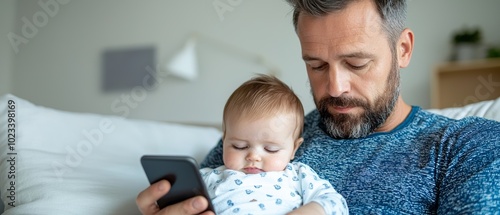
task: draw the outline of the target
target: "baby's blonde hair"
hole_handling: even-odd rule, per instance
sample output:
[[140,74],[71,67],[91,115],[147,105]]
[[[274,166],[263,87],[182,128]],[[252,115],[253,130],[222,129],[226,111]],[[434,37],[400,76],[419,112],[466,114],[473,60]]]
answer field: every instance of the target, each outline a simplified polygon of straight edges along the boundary
[[290,87],[274,76],[260,74],[255,77],[245,82],[236,89],[228,99],[224,108],[222,128],[224,132],[224,136],[226,130],[225,125],[229,115],[234,116],[243,117],[241,116],[249,117],[253,119],[258,119],[270,116],[280,112],[293,113],[296,115],[297,127],[294,133],[298,139],[302,135],[304,115],[304,110],[300,100]]

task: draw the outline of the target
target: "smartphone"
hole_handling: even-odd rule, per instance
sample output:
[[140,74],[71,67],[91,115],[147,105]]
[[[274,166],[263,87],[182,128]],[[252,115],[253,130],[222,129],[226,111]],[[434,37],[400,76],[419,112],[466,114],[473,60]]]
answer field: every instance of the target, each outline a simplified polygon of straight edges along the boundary
[[164,179],[168,180],[171,184],[171,188],[169,192],[158,200],[157,203],[160,208],[161,209],[169,205],[175,204],[195,196],[202,195],[208,200],[209,204],[208,210],[215,212],[214,208],[212,204],[199,170],[199,166],[194,158],[187,156],[175,156],[145,155],[141,157],[141,163],[150,184],[152,184]]

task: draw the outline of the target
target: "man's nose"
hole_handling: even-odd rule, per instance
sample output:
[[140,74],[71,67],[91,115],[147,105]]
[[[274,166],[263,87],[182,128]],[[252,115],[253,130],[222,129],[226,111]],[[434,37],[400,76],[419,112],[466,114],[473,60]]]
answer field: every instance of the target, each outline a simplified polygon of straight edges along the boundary
[[327,88],[328,86],[328,92],[331,97],[339,97],[343,94],[349,92],[350,88],[349,79],[349,73],[348,71],[344,71],[342,70],[344,69],[331,66],[329,69],[328,74],[328,83]]

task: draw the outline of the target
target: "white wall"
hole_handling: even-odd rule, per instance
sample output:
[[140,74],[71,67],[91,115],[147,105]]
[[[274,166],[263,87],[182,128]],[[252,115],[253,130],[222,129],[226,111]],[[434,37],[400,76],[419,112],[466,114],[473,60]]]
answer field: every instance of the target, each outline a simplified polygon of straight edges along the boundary
[[14,30],[15,21],[16,5],[15,0],[5,0],[0,3],[0,52],[0,95],[11,93],[12,83],[13,59],[13,52],[9,40],[7,39],[7,35]]
[[[291,23],[291,10],[283,0],[241,0],[239,5],[230,6],[227,0],[198,1],[194,0],[155,0],[145,1],[121,0],[91,1],[61,1],[57,11],[52,7],[52,16],[48,14],[45,24],[41,13],[49,14],[37,3],[57,0],[47,0],[29,1],[19,1],[14,32],[21,35],[24,24],[23,17],[30,20],[37,16],[39,20],[36,34],[25,44],[20,44],[18,53],[14,55],[12,79],[15,83],[11,87],[14,94],[39,104],[66,110],[122,115],[134,118],[189,122],[220,123],[223,106],[230,93],[242,82],[257,72],[266,72],[263,68],[246,58],[203,39],[204,36],[218,40],[242,50],[263,55],[282,71],[279,76],[293,87],[304,103],[306,112],[314,108],[303,63],[300,57],[300,48]],[[410,67],[402,71],[402,92],[406,102],[428,108],[430,102],[429,89],[430,74],[434,65],[448,59],[451,32],[465,24],[480,24],[483,28],[486,43],[500,44],[500,28],[493,23],[500,18],[500,1],[490,0],[472,1],[468,0],[410,1],[408,26],[416,33],[416,47]],[[198,55],[201,69],[200,78],[191,83],[167,76],[156,90],[147,92],[145,99],[140,98],[128,104],[122,101],[123,96],[133,95],[133,91],[103,94],[100,90],[100,53],[107,48],[153,45],[157,48],[158,64],[167,61],[193,31],[202,34]],[[233,9],[224,13],[222,21],[213,6],[213,2],[223,2]],[[0,2],[0,9],[6,3]]]
[[437,64],[450,59],[452,34],[465,26],[472,27],[480,26],[483,34],[483,41],[485,45],[491,45],[500,46],[500,26],[497,21],[500,20],[500,1],[496,0],[480,0],[476,1],[464,0],[410,0],[408,8],[408,20],[407,25],[415,32],[415,50],[409,68],[402,71],[402,93],[406,102],[424,107],[430,107],[430,86],[431,74]]
[[[129,105],[120,102],[115,108],[111,108],[115,101],[120,101],[122,94],[128,95],[132,92],[103,94],[100,90],[100,54],[104,49],[130,46],[153,45],[157,47],[158,63],[165,62],[177,50],[191,33],[196,32],[250,52],[262,54],[281,69],[284,80],[295,85],[299,93],[307,100],[306,74],[300,69],[295,69],[294,65],[303,66],[300,62],[289,64],[290,56],[299,60],[299,49],[288,15],[289,8],[282,1],[243,1],[230,12],[225,13],[225,19],[221,21],[211,1],[165,1],[161,0],[141,2],[121,1],[72,1],[60,7],[57,14],[48,21],[26,45],[21,45],[15,60],[16,71],[14,77],[19,81],[14,88],[15,94],[39,104],[74,111],[87,111],[101,113],[112,113],[137,118],[210,123],[219,123],[225,101],[233,89],[255,72],[266,72],[250,60],[215,46],[201,37],[199,53],[201,72],[200,78],[192,83],[173,78],[166,78],[157,90],[148,93],[146,100]],[[30,18],[41,9],[34,1],[21,1],[19,7],[18,21],[25,17]],[[24,23],[18,25],[18,31]],[[283,53],[294,53],[287,56]],[[258,16],[254,11],[260,11]]]

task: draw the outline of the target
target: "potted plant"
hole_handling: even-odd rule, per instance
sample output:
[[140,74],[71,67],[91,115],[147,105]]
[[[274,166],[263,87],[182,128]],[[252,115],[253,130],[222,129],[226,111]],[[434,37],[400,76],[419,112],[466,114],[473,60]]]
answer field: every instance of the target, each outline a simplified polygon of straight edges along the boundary
[[454,56],[455,60],[459,61],[477,59],[480,55],[481,48],[480,46],[482,39],[482,34],[480,28],[463,28],[463,29],[454,33],[452,40],[454,47]]
[[487,58],[500,58],[500,47],[490,47],[487,51]]

